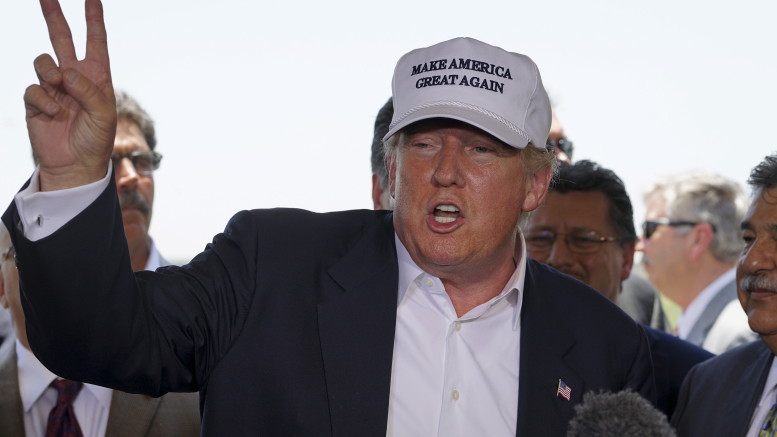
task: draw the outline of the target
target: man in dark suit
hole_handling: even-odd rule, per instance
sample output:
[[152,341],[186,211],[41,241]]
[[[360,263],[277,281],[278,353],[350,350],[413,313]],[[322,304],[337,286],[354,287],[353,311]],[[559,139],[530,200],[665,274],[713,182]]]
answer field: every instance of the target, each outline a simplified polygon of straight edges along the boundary
[[752,170],[749,183],[753,191],[751,204],[742,221],[744,248],[738,261],[736,273],[738,298],[747,316],[750,328],[759,335],[760,340],[743,345],[695,367],[688,375],[683,385],[677,408],[672,420],[681,436],[737,435],[748,436],[773,435],[777,420],[773,418],[777,404],[777,369],[774,362],[774,355],[777,350],[777,233],[777,154],[767,157]]
[[[622,281],[630,275],[637,238],[633,222],[633,208],[624,184],[614,172],[590,161],[585,160],[560,167],[558,178],[549,192],[544,203],[530,217],[525,236],[529,257],[547,264],[588,284],[616,303],[622,288]],[[670,418],[684,377],[694,365],[714,356],[703,349],[663,332],[644,326],[648,336],[655,373],[657,393],[657,406]]]
[[[48,56],[37,57],[35,67],[44,82],[27,88],[26,97],[30,135],[41,164],[3,217],[12,231],[33,350],[54,371],[68,377],[151,394],[198,389],[202,395],[204,435],[549,435],[562,435],[585,391],[633,389],[652,399],[653,379],[644,332],[597,292],[525,257],[518,225],[520,216],[543,201],[552,173],[552,155],[545,147],[551,119],[549,102],[536,67],[530,59],[468,38],[458,38],[411,52],[400,59],[393,79],[395,116],[385,140],[395,212],[356,211],[322,214],[286,209],[239,212],[213,242],[187,265],[133,274],[128,262],[108,159],[115,116],[100,3],[87,0],[87,60],[77,61],[62,12],[54,0],[41,1],[59,63]],[[43,193],[68,199],[56,209],[35,201]]]
[[[0,275],[0,305],[9,310],[13,317],[14,334],[0,346],[0,435],[6,436],[31,437],[46,429],[47,415],[55,398],[55,389],[46,387],[57,377],[44,369],[30,351],[30,346],[27,340],[24,315],[20,298],[18,277],[13,261],[13,249],[7,229],[0,223]],[[198,397],[195,393],[170,393],[158,398],[84,385],[75,402],[82,405],[74,407],[79,411],[91,410],[94,414],[85,414],[78,423],[84,435],[138,437],[149,437],[198,436],[200,431]]]

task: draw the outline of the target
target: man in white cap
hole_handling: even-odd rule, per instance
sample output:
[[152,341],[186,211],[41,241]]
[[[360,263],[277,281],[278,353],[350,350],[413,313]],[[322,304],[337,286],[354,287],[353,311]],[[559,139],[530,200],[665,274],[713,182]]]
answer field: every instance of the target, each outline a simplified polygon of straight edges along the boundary
[[396,211],[353,211],[323,214],[283,209],[239,212],[207,248],[187,265],[133,274],[127,258],[109,163],[115,116],[100,1],[87,0],[87,61],[77,61],[66,23],[56,0],[41,0],[59,65],[47,54],[34,61],[42,84],[29,86],[25,95],[30,136],[41,164],[2,218],[12,233],[28,318],[29,340],[41,361],[62,376],[150,394],[187,390],[201,391],[204,435],[404,436],[409,435],[562,435],[585,391],[632,389],[651,399],[654,395],[653,376],[644,331],[594,290],[527,258],[518,227],[520,216],[542,203],[552,174],[552,155],[544,148],[551,120],[549,103],[536,67],[530,58],[461,37],[406,54],[398,63],[393,80],[394,116],[386,141],[391,190],[396,201]]

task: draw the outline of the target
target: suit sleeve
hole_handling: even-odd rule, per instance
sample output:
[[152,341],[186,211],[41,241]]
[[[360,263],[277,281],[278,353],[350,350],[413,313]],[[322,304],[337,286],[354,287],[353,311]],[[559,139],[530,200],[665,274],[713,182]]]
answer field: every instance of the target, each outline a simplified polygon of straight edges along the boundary
[[92,204],[50,236],[33,242],[24,237],[14,203],[2,216],[15,245],[21,288],[21,298],[26,318],[28,337],[35,355],[53,372],[63,377],[97,384],[128,392],[158,396],[169,391],[197,391],[206,382],[209,372],[228,349],[241,330],[252,300],[256,276],[256,229],[249,213],[240,213],[231,220],[223,234],[219,234],[188,266],[163,268],[155,272],[132,272],[114,180]]

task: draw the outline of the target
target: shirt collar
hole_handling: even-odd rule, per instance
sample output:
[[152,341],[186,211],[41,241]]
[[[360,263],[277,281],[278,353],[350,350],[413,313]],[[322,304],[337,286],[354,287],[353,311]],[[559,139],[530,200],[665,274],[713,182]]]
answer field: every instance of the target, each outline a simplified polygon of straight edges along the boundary
[[722,288],[736,278],[735,269],[731,268],[717,278],[701,291],[682,314],[678,322],[678,337],[685,339],[693,327],[706,309],[708,305]]
[[[495,297],[488,302],[483,304],[486,308],[482,310],[483,312],[492,306],[504,300],[508,301],[513,310],[513,330],[517,330],[520,323],[520,314],[522,303],[526,266],[527,261],[524,255],[526,253],[525,242],[522,232],[519,231],[514,256],[516,264],[515,270],[502,291]],[[439,280],[440,279],[426,273],[413,261],[406,248],[395,233],[395,241],[399,273],[398,284],[398,305],[402,302],[411,283],[421,276],[425,275]]]
[[777,400],[777,359],[772,359],[772,363],[770,369],[759,403],[759,406],[764,406],[769,409]]
[[[16,338],[17,369],[20,395],[25,413],[29,412],[32,407],[43,394],[49,386],[58,376],[49,370],[35,357],[33,353],[23,346],[20,341]],[[87,390],[92,393],[101,405],[108,410],[111,402],[112,390],[107,388],[85,383],[82,390]]]

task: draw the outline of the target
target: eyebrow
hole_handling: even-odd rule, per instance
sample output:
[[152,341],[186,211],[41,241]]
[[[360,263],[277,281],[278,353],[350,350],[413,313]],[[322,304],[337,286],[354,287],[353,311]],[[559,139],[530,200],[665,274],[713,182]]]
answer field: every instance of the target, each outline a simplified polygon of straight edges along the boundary
[[[755,227],[753,225],[750,221],[743,221],[740,226],[740,229],[744,231],[746,230],[751,231],[755,231]],[[770,233],[777,234],[777,223],[771,223],[766,226],[766,230]]]

